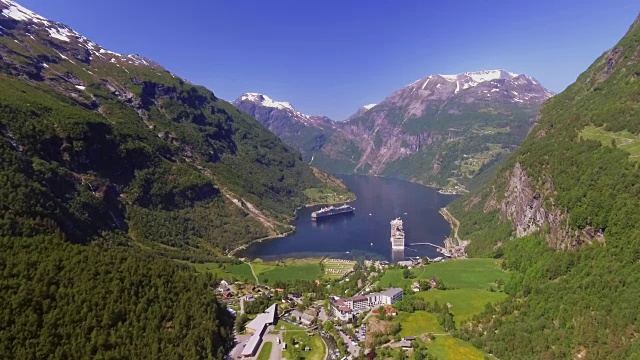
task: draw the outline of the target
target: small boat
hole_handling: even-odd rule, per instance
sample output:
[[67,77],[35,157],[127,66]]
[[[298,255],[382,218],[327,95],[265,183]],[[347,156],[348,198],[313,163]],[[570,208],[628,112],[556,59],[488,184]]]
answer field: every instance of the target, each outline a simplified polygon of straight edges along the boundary
[[404,215],[407,215],[407,212],[405,212]]
[[369,212],[369,216],[372,216],[371,212],[370,214]]
[[345,252],[348,254],[351,252],[347,251]]
[[373,243],[370,243],[371,246],[373,246]]

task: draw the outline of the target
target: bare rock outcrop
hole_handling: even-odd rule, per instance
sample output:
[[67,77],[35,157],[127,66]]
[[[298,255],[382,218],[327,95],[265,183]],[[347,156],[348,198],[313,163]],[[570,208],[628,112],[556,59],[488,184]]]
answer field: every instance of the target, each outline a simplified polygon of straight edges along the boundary
[[[597,242],[604,242],[604,235],[602,231],[588,226],[583,229],[571,229],[568,221],[570,214],[566,209],[560,209],[553,204],[552,198],[554,187],[552,180],[548,179],[544,184],[543,189],[536,189],[536,185],[528,175],[520,163],[516,163],[512,171],[505,193],[505,197],[500,204],[501,219],[510,221],[514,226],[517,237],[523,237],[542,230],[546,239],[550,246],[556,249],[572,249],[582,245]],[[549,199],[550,206],[545,204],[545,199]]]

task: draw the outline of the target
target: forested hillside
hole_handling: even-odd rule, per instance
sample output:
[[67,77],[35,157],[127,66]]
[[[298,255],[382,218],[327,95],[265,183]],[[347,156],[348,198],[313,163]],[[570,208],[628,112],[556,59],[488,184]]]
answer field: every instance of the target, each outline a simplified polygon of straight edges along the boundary
[[348,193],[341,185],[323,183],[295,150],[287,146],[256,121],[202,87],[185,82],[156,63],[137,55],[123,55],[108,51],[68,27],[34,13],[9,0],[0,1],[0,359],[149,359],[223,359],[233,342],[231,314],[213,296],[217,280],[197,273],[171,259],[218,261],[224,251],[258,238],[283,232],[296,207],[315,200],[306,193]]
[[456,201],[449,207],[461,222],[459,236],[472,241],[469,250],[475,255],[491,255],[504,258],[504,266],[516,273],[505,288],[513,297],[463,329],[460,335],[469,338],[477,346],[502,359],[616,359],[639,358],[640,311],[637,306],[640,290],[640,173],[636,144],[640,137],[640,62],[640,21],[636,20],[622,40],[598,59],[565,91],[546,102],[542,108],[539,120],[519,150],[498,173],[497,178],[482,189]]

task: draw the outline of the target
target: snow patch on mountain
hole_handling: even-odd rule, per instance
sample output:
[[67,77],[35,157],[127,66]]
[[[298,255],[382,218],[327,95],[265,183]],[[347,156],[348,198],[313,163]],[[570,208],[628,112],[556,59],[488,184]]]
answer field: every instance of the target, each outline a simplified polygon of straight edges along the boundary
[[367,104],[369,105],[364,105],[363,108],[366,108],[364,109],[369,110],[377,105],[378,104]]
[[9,7],[2,11],[2,14],[7,17],[20,21],[30,20],[35,22],[50,23],[47,19],[20,5],[13,1],[9,0],[0,0],[4,4]]
[[295,108],[291,104],[287,102],[282,102],[276,101],[265,95],[257,93],[246,93],[241,96],[241,100],[245,100],[261,104],[262,106],[274,108],[279,109],[288,109],[292,111],[296,112]]

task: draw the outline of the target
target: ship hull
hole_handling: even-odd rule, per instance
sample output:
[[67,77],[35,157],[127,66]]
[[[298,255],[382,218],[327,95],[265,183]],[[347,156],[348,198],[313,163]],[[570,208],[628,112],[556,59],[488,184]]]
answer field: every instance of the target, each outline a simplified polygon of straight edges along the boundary
[[339,212],[323,214],[312,216],[312,220],[315,221],[320,220],[325,218],[334,217],[339,215],[350,214],[354,212],[354,211],[352,208],[351,210],[347,210]]

